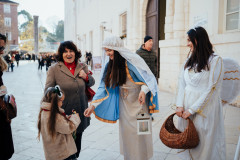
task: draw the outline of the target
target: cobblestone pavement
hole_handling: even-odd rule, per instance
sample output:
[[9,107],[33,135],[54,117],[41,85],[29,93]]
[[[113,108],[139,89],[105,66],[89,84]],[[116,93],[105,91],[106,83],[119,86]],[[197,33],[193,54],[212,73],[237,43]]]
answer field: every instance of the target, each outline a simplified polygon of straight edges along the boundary
[[[11,160],[45,160],[42,144],[42,142],[37,140],[37,121],[40,103],[46,78],[45,66],[42,71],[37,69],[37,62],[20,61],[20,66],[14,68],[14,72],[4,72],[3,79],[4,84],[8,87],[8,92],[15,95],[18,106],[18,115],[12,122],[12,128],[15,150],[15,152]],[[91,125],[86,130],[83,135],[82,147],[82,151],[78,159],[85,160],[124,160],[123,156],[120,155],[119,150],[118,124],[109,124],[98,121],[92,115]],[[154,114],[153,129],[154,156],[151,160],[177,160],[177,151],[164,146],[159,139],[159,131],[162,124],[166,117],[174,112],[168,105],[174,101],[174,96],[169,93],[161,91],[159,95],[160,107],[160,113]],[[226,106],[224,109],[224,118],[226,134],[227,150],[227,160],[232,160],[234,156],[238,139],[240,132],[240,108]],[[94,75],[96,79],[96,84],[93,88],[95,91],[99,83],[99,74],[97,71]]]

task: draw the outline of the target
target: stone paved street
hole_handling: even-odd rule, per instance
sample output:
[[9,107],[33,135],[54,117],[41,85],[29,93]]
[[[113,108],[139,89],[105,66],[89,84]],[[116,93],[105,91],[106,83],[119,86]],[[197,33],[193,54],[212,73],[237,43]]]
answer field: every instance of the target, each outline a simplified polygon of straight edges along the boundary
[[[20,61],[20,66],[14,68],[14,72],[4,72],[3,81],[8,88],[8,92],[15,95],[18,106],[18,116],[12,120],[12,129],[15,148],[15,153],[11,159],[12,160],[45,160],[42,144],[42,142],[37,140],[37,122],[41,97],[42,97],[44,84],[46,79],[46,72],[44,66],[43,71],[38,71],[37,66],[37,62]],[[119,150],[118,124],[109,124],[98,121],[92,115],[91,125],[86,130],[83,135],[82,151],[78,159],[85,160],[123,160],[123,156],[120,155]],[[159,139],[159,131],[163,122],[167,116],[174,112],[169,105],[174,101],[174,95],[166,92],[161,91],[159,96],[160,108],[160,113],[154,114],[153,131],[154,155],[153,160],[177,160],[177,151],[164,146]],[[232,160],[234,156],[239,134],[240,134],[240,108],[229,106],[224,106],[224,118],[226,134],[227,150],[227,160]],[[94,73],[96,80],[96,85],[92,88],[96,90],[99,82],[99,73]]]

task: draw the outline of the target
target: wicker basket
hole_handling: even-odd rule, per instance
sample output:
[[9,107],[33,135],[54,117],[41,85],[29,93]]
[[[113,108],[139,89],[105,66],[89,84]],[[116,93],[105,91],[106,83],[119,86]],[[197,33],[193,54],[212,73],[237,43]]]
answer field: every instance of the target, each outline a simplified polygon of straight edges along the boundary
[[159,135],[162,142],[167,146],[171,148],[178,149],[188,149],[195,148],[199,143],[199,139],[198,134],[194,125],[191,119],[188,118],[188,125],[184,132],[180,132],[174,125],[173,120],[173,118],[176,113],[174,113],[167,118],[161,128]]

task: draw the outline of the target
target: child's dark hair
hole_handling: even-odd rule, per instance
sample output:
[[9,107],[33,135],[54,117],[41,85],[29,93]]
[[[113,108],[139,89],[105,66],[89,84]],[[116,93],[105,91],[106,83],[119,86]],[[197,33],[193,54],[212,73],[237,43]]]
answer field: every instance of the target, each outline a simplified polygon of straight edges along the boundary
[[[54,137],[55,135],[55,130],[56,118],[57,114],[61,114],[60,113],[58,105],[58,102],[61,97],[63,94],[59,87],[60,86],[55,86],[57,87],[49,87],[46,91],[44,96],[42,100],[42,102],[51,103],[50,114],[49,120],[48,123],[48,130],[51,136]],[[38,120],[38,139],[40,139],[41,123],[41,114],[43,110],[41,108],[39,113]],[[67,117],[66,119],[68,120]]]

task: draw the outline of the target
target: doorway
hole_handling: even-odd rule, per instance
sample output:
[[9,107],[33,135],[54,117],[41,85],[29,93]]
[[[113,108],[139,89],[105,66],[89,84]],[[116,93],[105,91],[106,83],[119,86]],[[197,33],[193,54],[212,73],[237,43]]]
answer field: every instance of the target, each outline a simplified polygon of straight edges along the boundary
[[165,23],[166,9],[166,0],[149,0],[147,5],[146,18],[146,35],[148,35],[152,37],[153,39],[153,51],[156,53],[157,57],[157,69],[158,75],[157,73],[157,78],[161,78],[159,77],[160,73],[160,53],[159,44],[159,40],[164,40],[165,38],[164,27]]

